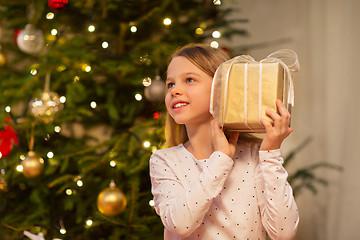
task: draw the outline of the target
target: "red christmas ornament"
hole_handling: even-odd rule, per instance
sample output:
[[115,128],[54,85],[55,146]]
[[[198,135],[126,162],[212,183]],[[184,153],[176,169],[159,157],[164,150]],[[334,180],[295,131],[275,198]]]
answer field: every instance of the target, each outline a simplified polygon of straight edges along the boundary
[[21,31],[22,30],[16,29],[13,30],[14,36],[13,41],[16,45],[17,43],[17,38],[19,34]]
[[5,157],[9,155],[12,148],[14,144],[17,145],[18,145],[18,139],[16,133],[9,125],[5,124],[5,130],[0,131],[0,151],[1,155],[0,156]]
[[153,118],[156,119],[158,119],[160,117],[160,113],[158,112],[154,112],[153,114]]
[[48,5],[52,10],[56,11],[57,10],[61,10],[66,8],[68,4],[68,0],[50,0],[48,1]]

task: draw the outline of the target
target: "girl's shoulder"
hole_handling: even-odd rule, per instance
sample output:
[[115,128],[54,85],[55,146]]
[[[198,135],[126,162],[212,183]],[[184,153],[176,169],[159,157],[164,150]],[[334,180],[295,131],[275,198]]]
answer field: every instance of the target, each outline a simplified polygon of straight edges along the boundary
[[183,149],[183,144],[179,144],[179,145],[167,148],[160,149],[155,151],[152,155],[151,158],[155,158],[153,157],[160,158],[166,158],[166,159],[175,157],[176,156],[182,155]]

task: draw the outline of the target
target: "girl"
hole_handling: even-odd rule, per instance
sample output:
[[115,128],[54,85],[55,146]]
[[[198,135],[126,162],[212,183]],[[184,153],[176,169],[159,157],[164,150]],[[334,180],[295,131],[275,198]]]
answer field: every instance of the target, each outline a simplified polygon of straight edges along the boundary
[[239,137],[239,133],[231,133],[228,139],[209,111],[209,106],[212,78],[218,66],[229,58],[223,51],[199,44],[193,44],[184,47],[173,54],[167,69],[167,91],[165,102],[168,112],[168,117],[166,125],[167,143],[172,147],[156,151],[150,158],[150,174],[156,211],[165,226],[164,239],[200,239],[209,240],[216,239],[223,240],[230,239],[251,240],[266,239],[266,231],[271,239],[292,239],[297,229],[299,218],[291,187],[287,182],[287,173],[282,165],[283,161],[280,151],[281,142],[293,131],[289,128],[290,114],[280,100],[276,100],[279,114],[268,110],[266,114],[274,120],[274,125],[264,119],[260,120],[267,131],[262,141],[248,137]]

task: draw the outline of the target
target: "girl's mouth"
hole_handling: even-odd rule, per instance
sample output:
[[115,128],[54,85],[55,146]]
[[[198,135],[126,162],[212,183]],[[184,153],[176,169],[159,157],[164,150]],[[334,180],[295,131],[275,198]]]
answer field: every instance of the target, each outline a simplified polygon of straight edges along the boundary
[[188,103],[182,102],[178,103],[176,103],[173,107],[173,109],[179,109],[180,108],[188,105]]

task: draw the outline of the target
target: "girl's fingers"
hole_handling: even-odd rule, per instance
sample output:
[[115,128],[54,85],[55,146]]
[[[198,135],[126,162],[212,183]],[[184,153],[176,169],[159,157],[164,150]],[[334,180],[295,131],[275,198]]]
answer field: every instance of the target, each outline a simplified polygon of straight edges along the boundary
[[279,113],[269,110],[266,110],[266,115],[273,119],[275,128],[276,127],[289,127],[290,121],[290,114],[281,100],[278,99],[276,102],[277,108]]
[[261,118],[260,120],[261,124],[265,127],[265,131],[268,132],[272,129],[272,125],[269,121],[264,118]]
[[276,102],[278,113],[268,110],[266,111],[266,115],[270,117],[275,122],[272,124],[267,120],[265,118],[261,118],[260,123],[265,127],[266,135],[259,149],[266,150],[276,149],[280,148],[281,144],[286,137],[294,130],[289,127],[290,119],[290,114],[284,105],[279,99]]
[[219,133],[221,132],[221,128],[218,122],[214,119],[214,120],[211,121],[212,129],[212,130],[214,137],[219,137]]
[[268,116],[275,122],[281,119],[281,116],[275,112],[270,110],[266,110],[265,112],[267,116]]
[[290,114],[286,107],[282,102],[282,101],[278,99],[276,102],[276,103],[280,116],[288,120],[289,118],[290,120]]
[[212,128],[213,144],[216,146],[221,145],[221,141],[222,142],[227,139],[226,138],[224,132],[223,132],[221,127],[217,120],[215,120],[215,119],[211,121]]

